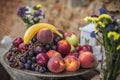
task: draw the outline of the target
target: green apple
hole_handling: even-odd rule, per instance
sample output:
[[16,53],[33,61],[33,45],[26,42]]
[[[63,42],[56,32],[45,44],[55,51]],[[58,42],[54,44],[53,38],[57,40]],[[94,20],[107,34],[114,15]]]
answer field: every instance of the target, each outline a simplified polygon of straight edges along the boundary
[[65,38],[71,45],[76,46],[79,44],[79,37],[73,32],[66,32],[65,34]]

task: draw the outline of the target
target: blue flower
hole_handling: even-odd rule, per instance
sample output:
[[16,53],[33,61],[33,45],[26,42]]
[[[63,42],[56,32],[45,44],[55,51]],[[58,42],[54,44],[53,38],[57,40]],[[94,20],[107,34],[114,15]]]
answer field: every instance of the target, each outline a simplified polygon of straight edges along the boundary
[[104,8],[100,8],[99,10],[100,14],[107,14],[107,12]]
[[114,15],[110,14],[111,18],[114,19]]
[[108,32],[114,30],[115,26],[114,24],[109,24],[106,29]]
[[91,37],[94,38],[96,37],[95,31],[92,31],[90,34]]
[[92,14],[91,17],[98,17],[98,15],[94,14]]

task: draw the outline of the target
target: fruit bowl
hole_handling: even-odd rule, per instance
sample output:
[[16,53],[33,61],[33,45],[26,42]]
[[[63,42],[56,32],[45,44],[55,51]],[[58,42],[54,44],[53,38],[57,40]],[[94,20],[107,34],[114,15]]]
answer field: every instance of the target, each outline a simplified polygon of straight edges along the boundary
[[68,77],[72,77],[76,76],[83,75],[95,69],[97,66],[98,65],[97,60],[95,62],[93,67],[89,69],[84,69],[80,68],[80,69],[74,72],[62,71],[64,72],[58,73],[47,72],[41,73],[29,70],[23,69],[22,70],[18,68],[14,68],[10,67],[8,61],[7,57],[7,53],[5,53],[2,58],[3,58],[3,62],[6,67],[10,69],[12,69],[18,73],[27,75],[32,76],[38,77],[42,77],[45,78],[43,77],[48,78],[59,78]]

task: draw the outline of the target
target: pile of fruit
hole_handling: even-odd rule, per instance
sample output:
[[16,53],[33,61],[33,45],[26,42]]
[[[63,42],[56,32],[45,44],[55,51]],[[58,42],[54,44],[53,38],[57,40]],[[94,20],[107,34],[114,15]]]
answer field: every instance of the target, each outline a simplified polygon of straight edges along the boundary
[[11,47],[7,53],[7,57],[9,64],[11,67],[15,67],[20,69],[24,69],[36,71],[41,73],[46,72],[61,73],[59,72],[69,71],[74,72],[82,68],[92,68],[94,65],[95,60],[95,56],[92,53],[92,47],[89,45],[80,45],[79,42],[79,38],[76,34],[72,32],[68,32],[64,33],[62,30],[58,29],[54,26],[50,24],[44,23],[38,23],[40,24],[36,24],[27,29],[27,31],[26,31],[23,39],[20,37],[18,37],[14,39]]

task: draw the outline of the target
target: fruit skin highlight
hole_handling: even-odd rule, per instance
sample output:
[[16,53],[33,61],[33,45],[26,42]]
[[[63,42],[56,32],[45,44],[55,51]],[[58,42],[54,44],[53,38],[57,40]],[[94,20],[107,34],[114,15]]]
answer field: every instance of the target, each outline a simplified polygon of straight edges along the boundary
[[53,33],[55,33],[61,37],[64,36],[59,32],[58,31],[56,27],[50,24],[46,23],[37,23],[39,24],[35,24],[28,28],[24,35],[24,43],[27,44],[31,41],[31,40],[37,33],[40,29],[46,28],[50,29]]

